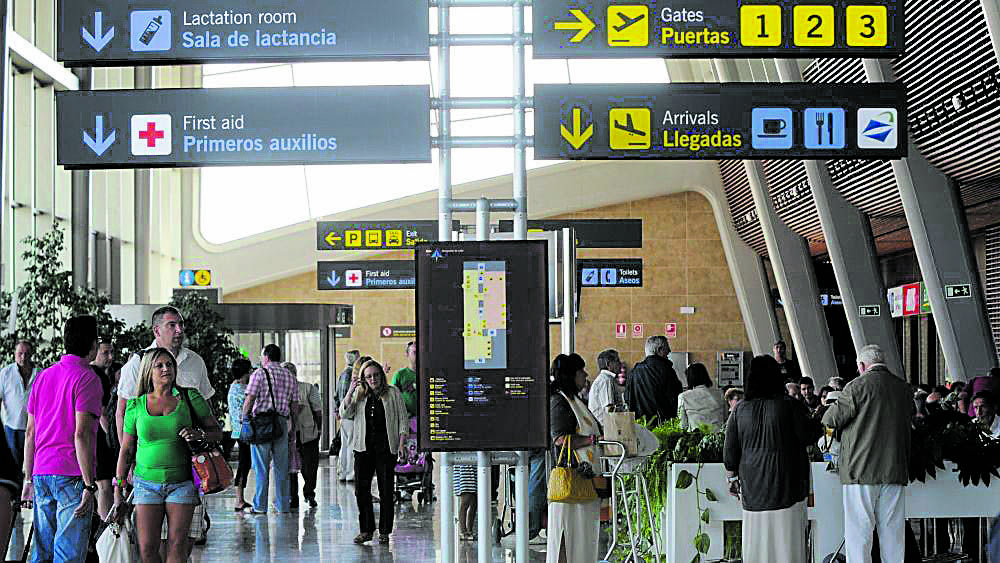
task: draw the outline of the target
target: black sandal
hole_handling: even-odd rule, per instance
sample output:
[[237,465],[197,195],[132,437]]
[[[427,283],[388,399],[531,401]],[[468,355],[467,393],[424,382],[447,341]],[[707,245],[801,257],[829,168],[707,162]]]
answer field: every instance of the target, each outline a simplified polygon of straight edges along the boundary
[[242,512],[249,508],[252,508],[252,504],[245,502],[243,504],[238,507],[234,508],[234,512]]

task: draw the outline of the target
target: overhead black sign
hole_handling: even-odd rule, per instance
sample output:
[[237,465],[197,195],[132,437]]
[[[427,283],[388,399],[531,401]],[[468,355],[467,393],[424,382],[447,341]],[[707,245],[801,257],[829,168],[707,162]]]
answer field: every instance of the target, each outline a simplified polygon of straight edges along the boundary
[[832,84],[796,83],[685,83],[679,84],[535,85],[535,157],[539,159],[813,159],[894,159],[907,156],[907,120],[904,87],[898,83]]
[[714,57],[785,57],[798,58],[821,57],[889,57],[901,54],[903,47],[903,0],[854,0],[818,5],[769,0],[701,0],[697,2],[667,4],[646,0],[622,4],[608,0],[543,0],[533,3],[533,50],[535,58]]
[[[361,250],[384,249],[413,249],[418,243],[438,240],[438,221],[414,221],[317,221],[317,250]],[[456,220],[452,222],[454,231],[460,229],[460,222]]]
[[[642,219],[583,219],[581,220],[529,220],[527,226],[529,231],[554,231],[569,227],[574,227],[577,248],[642,248]],[[499,232],[513,232],[513,220],[499,220]]]
[[578,286],[583,288],[590,287],[641,287],[643,279],[643,264],[642,259],[580,259],[576,260]]
[[333,87],[68,91],[57,93],[58,163],[70,169],[131,168],[225,165],[267,165],[430,162],[429,90],[427,86],[353,86]]
[[416,295],[417,313],[418,378],[420,387],[419,445],[422,450],[441,451],[526,450],[549,446],[547,375],[548,354],[547,265],[547,244],[542,240],[420,244],[415,252],[418,282]]
[[321,60],[429,60],[429,33],[428,4],[426,0],[380,0],[376,3],[359,0],[239,0],[232,2],[217,0],[172,0],[168,2],[152,0],[59,0],[57,59],[71,66],[146,65],[221,62],[287,62]]
[[373,260],[369,261],[321,261],[317,263],[317,289],[322,290],[398,289],[413,289],[415,285],[414,262],[410,260]]

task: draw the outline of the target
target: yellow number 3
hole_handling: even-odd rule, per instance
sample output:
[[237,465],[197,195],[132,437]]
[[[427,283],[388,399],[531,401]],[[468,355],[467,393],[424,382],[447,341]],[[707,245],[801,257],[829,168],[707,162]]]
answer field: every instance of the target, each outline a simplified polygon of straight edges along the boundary
[[885,47],[888,41],[887,18],[887,6],[879,6],[869,5],[867,6],[848,6],[846,10],[846,40],[848,46],[863,47]]

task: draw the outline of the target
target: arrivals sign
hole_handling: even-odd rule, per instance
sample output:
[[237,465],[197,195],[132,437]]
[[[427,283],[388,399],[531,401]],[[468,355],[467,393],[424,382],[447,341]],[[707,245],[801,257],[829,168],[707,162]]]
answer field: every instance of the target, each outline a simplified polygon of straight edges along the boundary
[[168,2],[149,0],[59,0],[57,59],[71,66],[153,65],[187,63],[236,62],[285,62],[327,60],[429,60],[429,33],[428,2],[417,0],[380,0],[376,3],[359,0],[238,0],[231,2],[216,0],[172,0]]
[[58,164],[74,169],[182,167],[220,165],[284,165],[431,162],[428,86],[352,86],[334,87],[69,91],[57,92]]
[[855,84],[762,83],[677,84],[535,85],[535,156],[539,159],[840,159],[896,159],[907,155],[905,91],[899,83]]
[[414,262],[410,260],[374,260],[370,261],[321,261],[317,263],[317,290],[399,289],[413,289],[415,285],[415,275]]
[[536,0],[533,4],[533,49],[535,58],[563,58],[688,57],[692,58],[747,57],[807,58],[814,57],[889,57],[901,54],[903,47],[903,0],[851,0],[823,5],[803,4],[772,0],[703,0],[686,3],[660,3],[650,0],[621,3],[608,0]]

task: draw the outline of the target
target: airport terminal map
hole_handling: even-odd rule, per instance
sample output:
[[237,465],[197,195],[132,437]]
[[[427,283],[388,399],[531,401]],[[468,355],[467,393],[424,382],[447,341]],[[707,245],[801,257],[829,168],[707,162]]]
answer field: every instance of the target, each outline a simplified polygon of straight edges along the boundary
[[506,264],[501,261],[489,261],[485,262],[467,261],[463,264],[464,323],[463,321],[464,361],[464,369],[507,369],[507,331]]

